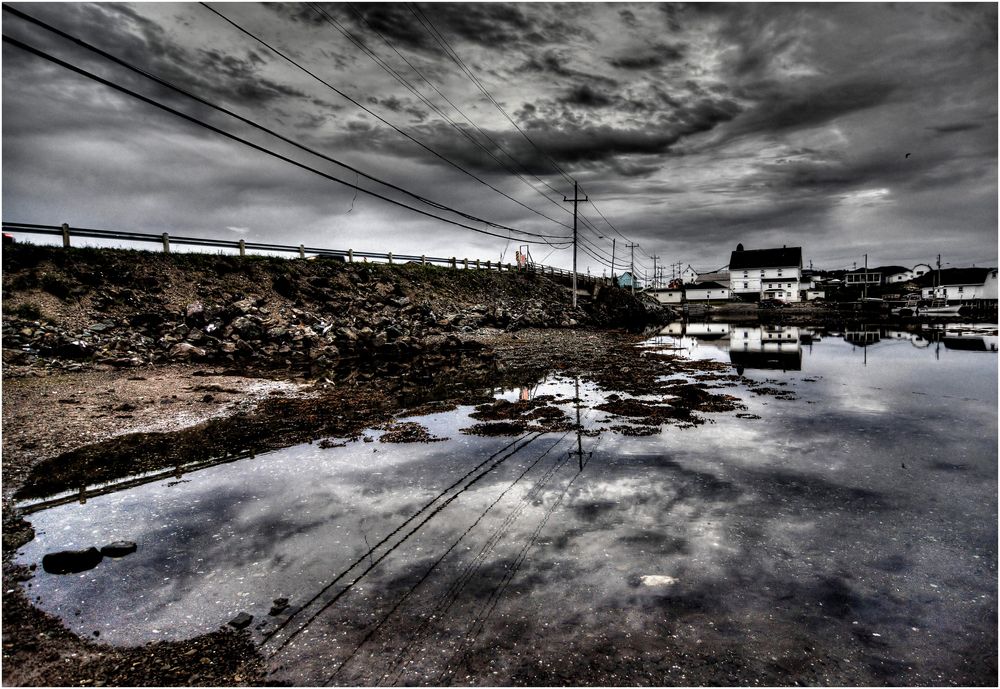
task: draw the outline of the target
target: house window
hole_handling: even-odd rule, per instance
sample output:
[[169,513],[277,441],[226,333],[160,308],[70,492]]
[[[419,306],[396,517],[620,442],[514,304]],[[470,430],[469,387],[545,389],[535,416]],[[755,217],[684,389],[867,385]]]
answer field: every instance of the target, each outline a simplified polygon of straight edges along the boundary
[[761,278],[765,277],[765,271],[763,270],[761,270],[760,274]]
[[743,282],[743,287],[744,289],[748,288],[748,282]]
[[780,269],[778,269],[777,274],[778,277],[782,277],[782,270]]
[[748,271],[744,271],[743,273],[743,277],[748,277]]
[[963,293],[964,289],[963,287],[958,287],[958,293]]

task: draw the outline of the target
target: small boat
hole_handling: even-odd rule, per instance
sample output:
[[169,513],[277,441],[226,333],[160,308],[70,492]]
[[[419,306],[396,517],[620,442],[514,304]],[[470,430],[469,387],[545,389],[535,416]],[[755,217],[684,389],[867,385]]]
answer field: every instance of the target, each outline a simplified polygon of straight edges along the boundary
[[948,305],[946,301],[942,299],[935,299],[929,305],[924,307],[918,307],[915,315],[922,316],[946,317],[959,315],[962,306],[957,304],[953,305]]
[[919,295],[912,295],[908,297],[903,305],[899,307],[891,309],[891,314],[906,317],[915,316],[918,312],[920,299]]

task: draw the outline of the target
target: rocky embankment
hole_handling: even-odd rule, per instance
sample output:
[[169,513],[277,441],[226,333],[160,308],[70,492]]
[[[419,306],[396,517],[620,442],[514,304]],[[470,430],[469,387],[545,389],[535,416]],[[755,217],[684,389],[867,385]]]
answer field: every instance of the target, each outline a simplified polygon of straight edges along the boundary
[[639,327],[668,321],[672,313],[658,305],[618,289],[603,288],[580,299],[578,309],[572,310],[570,289],[538,274],[449,269],[422,265],[346,264],[338,261],[189,254],[170,255],[122,250],[67,249],[17,244],[6,248],[3,258],[3,358],[6,376],[54,370],[78,370],[90,367],[131,367],[185,361],[227,364],[244,368],[330,368],[361,357],[408,358],[428,351],[462,347],[462,335],[484,328],[510,329],[584,326]]

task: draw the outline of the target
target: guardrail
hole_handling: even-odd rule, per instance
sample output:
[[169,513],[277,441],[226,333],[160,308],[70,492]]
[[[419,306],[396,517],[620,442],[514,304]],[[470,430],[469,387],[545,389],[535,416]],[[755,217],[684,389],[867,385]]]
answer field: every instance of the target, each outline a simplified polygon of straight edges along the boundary
[[[296,246],[234,240],[209,239],[193,237],[173,236],[167,233],[158,234],[125,231],[72,227],[65,223],[60,226],[10,222],[3,221],[3,231],[39,235],[60,236],[64,247],[71,247],[71,237],[154,243],[161,245],[164,252],[169,254],[173,245],[201,246],[238,250],[240,256],[246,256],[248,251],[261,251],[297,254],[302,259],[309,257],[329,257],[351,263],[362,261],[407,262],[443,265],[457,270],[460,266],[464,269],[509,271],[526,270],[547,275],[572,277],[572,271],[532,262],[522,269],[513,264],[452,257],[448,258],[399,254],[308,247],[302,244]],[[610,279],[577,273],[578,280],[610,283]]]

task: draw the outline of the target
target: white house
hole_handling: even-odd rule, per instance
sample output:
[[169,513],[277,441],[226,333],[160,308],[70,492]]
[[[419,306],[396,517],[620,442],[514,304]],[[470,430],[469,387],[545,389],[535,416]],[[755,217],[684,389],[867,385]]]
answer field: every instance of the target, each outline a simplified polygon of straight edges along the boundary
[[[921,294],[922,299],[943,299],[950,303],[963,302],[977,300],[998,300],[997,268],[961,268],[940,271],[940,284],[922,287]],[[937,283],[937,274],[933,274],[933,281]]]
[[681,272],[680,277],[683,283],[688,284],[693,283],[697,281],[699,276],[698,272],[689,264]]
[[666,304],[680,304],[683,300],[684,290],[679,288],[674,289],[668,288],[656,288],[647,290],[647,293],[655,298],[658,302]]
[[730,288],[732,294],[748,300],[773,299],[794,302],[800,301],[800,281],[802,269],[801,247],[784,247],[777,249],[743,250],[743,245],[739,244],[736,250],[732,252],[729,264]]
[[747,368],[760,369],[801,370],[801,334],[798,326],[747,326],[733,325],[729,334],[730,361],[737,369],[738,373]]
[[730,289],[716,282],[706,282],[689,285],[685,285],[684,290],[684,296],[687,301],[728,301],[730,298]]

